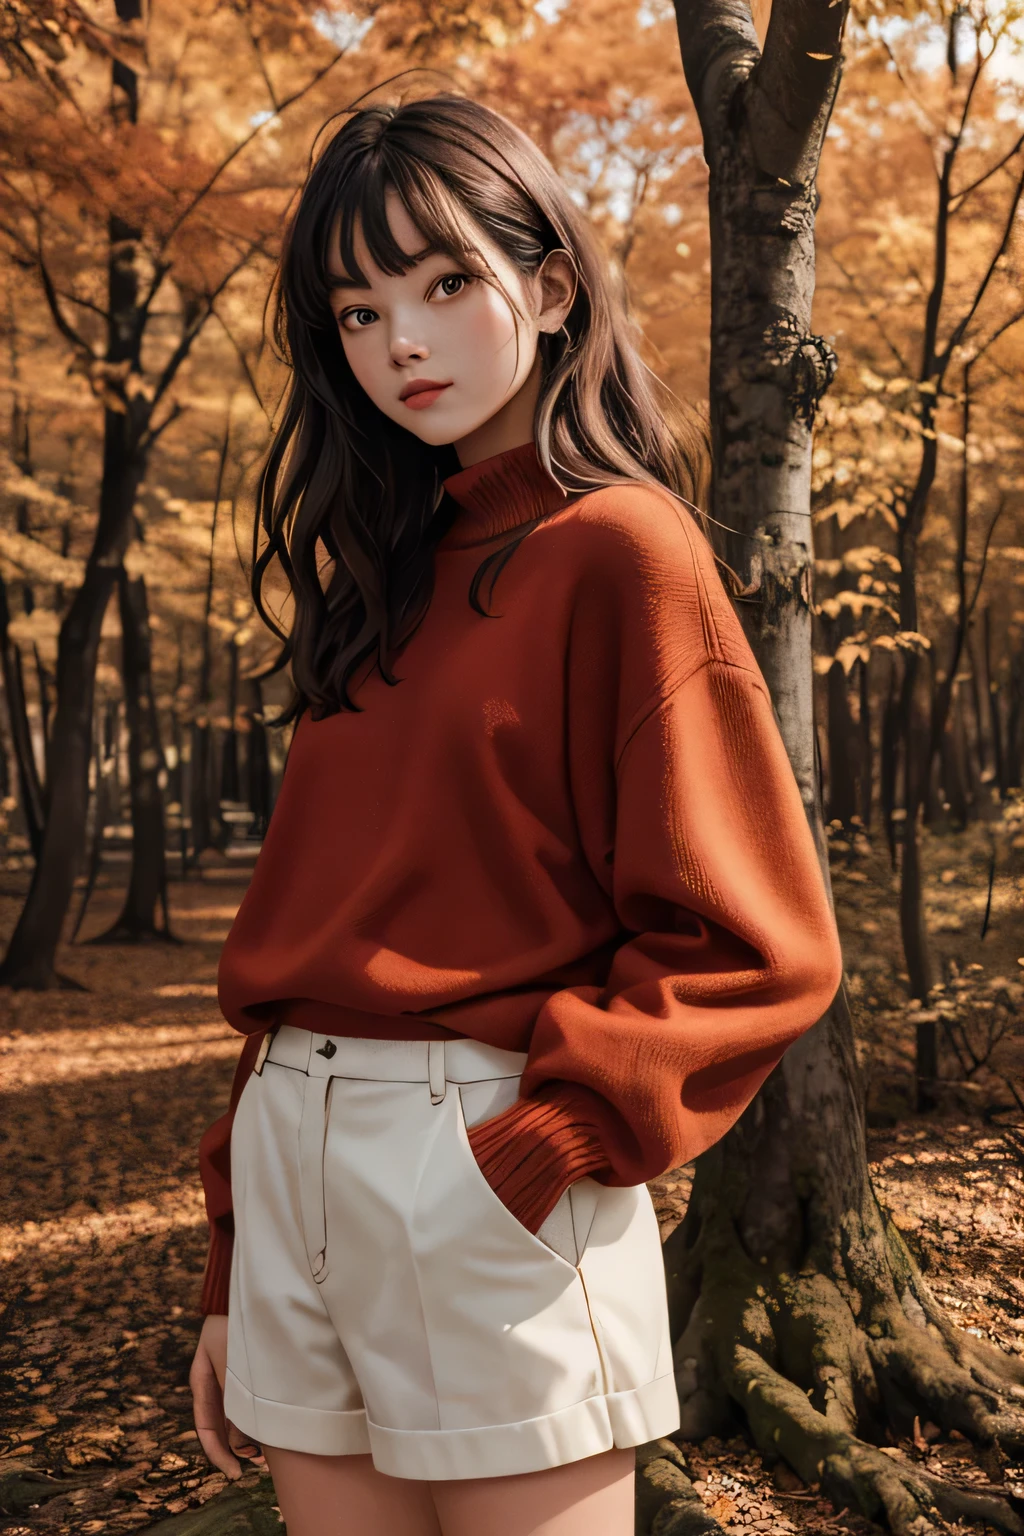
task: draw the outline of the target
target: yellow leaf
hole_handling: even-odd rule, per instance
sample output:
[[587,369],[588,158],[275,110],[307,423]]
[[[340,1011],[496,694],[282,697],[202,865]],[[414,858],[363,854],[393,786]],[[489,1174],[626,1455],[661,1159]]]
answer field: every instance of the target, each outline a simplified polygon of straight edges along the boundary
[[869,389],[873,391],[879,391],[885,389],[887,381],[876,374],[867,366],[862,366],[859,371],[859,376],[862,383]]

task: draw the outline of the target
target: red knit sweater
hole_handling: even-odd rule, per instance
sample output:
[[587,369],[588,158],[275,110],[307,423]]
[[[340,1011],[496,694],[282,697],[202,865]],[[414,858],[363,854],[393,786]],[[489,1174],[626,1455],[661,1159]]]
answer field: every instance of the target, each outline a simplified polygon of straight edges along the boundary
[[[337,1035],[426,1039],[460,1035],[529,1054],[517,1103],[469,1135],[483,1172],[506,1205],[534,1232],[567,1186],[586,1173],[611,1185],[637,1185],[695,1157],[733,1125],[790,1043],[825,1012],[841,979],[840,945],[801,800],[765,685],[696,522],[668,493],[638,483],[594,491],[568,505],[529,443],[462,470],[444,482],[460,511],[436,550],[434,594],[425,619],[397,661],[394,688],[366,664],[349,693],[364,710],[299,720],[267,836],[219,964],[219,1004],[245,1041],[227,1113],[204,1134],[199,1151],[211,1236],[201,1310],[226,1312],[232,1240],[229,1141],[232,1115],[268,1024],[279,1020]],[[467,601],[472,574],[499,534],[547,512],[480,600],[497,618],[480,617]]]

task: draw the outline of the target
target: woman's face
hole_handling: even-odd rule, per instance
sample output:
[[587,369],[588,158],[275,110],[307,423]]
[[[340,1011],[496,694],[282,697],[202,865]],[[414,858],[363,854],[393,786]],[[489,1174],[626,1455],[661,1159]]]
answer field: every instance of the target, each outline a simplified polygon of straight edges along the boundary
[[[573,264],[564,253],[550,253],[541,272],[528,282],[479,228],[473,231],[475,244],[526,316],[519,323],[518,362],[512,310],[499,292],[443,253],[427,254],[403,275],[387,275],[371,260],[358,219],[354,233],[355,256],[370,286],[351,285],[341,266],[336,219],[328,268],[332,305],[346,357],[359,384],[383,414],[431,445],[460,444],[507,409],[529,379],[539,389],[538,333],[558,330],[571,304],[574,282]],[[390,227],[402,249],[410,255],[425,251],[425,241],[393,188],[388,189],[385,203]],[[530,439],[532,400],[523,438],[521,424],[508,423],[517,442]],[[407,395],[408,386],[425,379],[439,387]],[[484,456],[489,447],[477,433],[475,458]],[[486,441],[500,444],[503,439],[490,431]],[[463,464],[475,456],[459,453]]]

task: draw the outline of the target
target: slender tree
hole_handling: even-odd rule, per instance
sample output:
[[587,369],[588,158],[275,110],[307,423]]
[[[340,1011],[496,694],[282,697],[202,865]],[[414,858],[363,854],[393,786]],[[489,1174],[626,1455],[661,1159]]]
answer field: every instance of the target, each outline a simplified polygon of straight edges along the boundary
[[[82,196],[95,196],[94,180],[106,179],[106,305],[61,289],[44,242],[48,211],[44,200],[32,203],[19,183],[35,174],[42,152],[29,135],[10,143],[8,172],[2,183],[11,200],[11,217],[2,226],[20,264],[35,271],[56,329],[75,352],[75,366],[90,379],[104,407],[103,459],[98,517],[82,583],[74,595],[60,629],[56,674],[56,706],[48,745],[45,826],[28,896],[0,969],[0,984],[41,989],[56,983],[55,959],[85,838],[94,687],[102,622],[131,538],[137,493],[156,442],[181,413],[171,389],[228,284],[262,249],[262,238],[206,224],[223,263],[214,281],[204,282],[193,252],[182,260],[183,273],[174,277],[182,300],[178,336],[155,375],[143,368],[143,346],[154,328],[155,300],[166,291],[180,249],[174,243],[184,225],[206,211],[210,194],[265,121],[263,117],[195,187],[184,187],[175,209],[158,206],[150,229],[144,229],[141,210],[122,204],[116,164],[104,163],[101,176],[89,165],[80,171]],[[116,0],[117,36],[111,59],[109,124],[96,152],[105,155],[107,139],[121,148],[138,144],[140,76],[132,61],[141,55],[142,0]],[[345,54],[342,47],[286,97],[271,93],[274,119],[304,97]],[[75,305],[102,318],[105,336],[99,352],[72,317]],[[55,70],[45,76],[58,95],[71,96],[70,84]],[[54,19],[53,49],[61,52],[60,19],[75,9],[68,5]],[[55,180],[63,168],[53,158],[48,173]],[[76,20],[74,37],[84,35]]]
[[[128,888],[120,914],[111,927],[92,939],[92,943],[137,943],[156,940],[176,942],[170,927],[167,879],[163,785],[166,772],[153,684],[152,650],[145,579],[141,574],[132,575],[122,566],[117,576],[122,639],[122,675],[128,731],[129,782],[132,826],[132,857]],[[161,913],[161,927],[156,923],[157,906]]]
[[[1004,259],[1015,229],[1024,188],[1024,133],[979,176],[959,184],[959,162],[972,125],[971,113],[984,74],[989,65],[1001,24],[993,25],[985,12],[978,18],[966,6],[954,5],[946,16],[947,56],[951,90],[960,94],[959,106],[941,154],[934,233],[933,274],[925,308],[918,381],[921,450],[916,478],[897,516],[897,552],[900,563],[900,627],[907,632],[919,631],[918,550],[939,463],[938,409],[952,363],[968,336],[976,336],[979,312]],[[915,649],[904,651],[900,709],[905,791],[899,916],[912,997],[926,998],[935,978],[923,913],[918,822],[927,794],[932,768],[942,740],[964,633],[957,631],[954,662],[933,703],[928,730],[919,733],[917,701],[921,654]],[[947,319],[951,228],[975,194],[1008,167],[1013,171],[1001,235],[969,300]],[[934,1028],[928,1025],[920,1045],[925,1059],[918,1064],[918,1082],[936,1074]],[[1019,308],[988,337],[975,343],[976,358],[1024,316]],[[969,31],[974,41],[974,60],[966,75],[960,64],[964,35]]]
[[[1024,1421],[1017,1405],[1024,1365],[952,1326],[872,1191],[867,1168],[861,1087],[845,990],[842,986],[829,1013],[791,1048],[735,1128],[697,1162],[688,1213],[665,1245],[684,1436],[696,1438],[744,1419],[761,1450],[782,1456],[807,1483],[818,1483],[839,1505],[884,1518],[900,1536],[918,1530],[933,1507],[950,1517],[984,1518],[1003,1531],[1021,1531],[1020,1521],[1003,1500],[967,1493],[879,1451],[887,1432],[910,1433],[915,1413],[980,1440],[1024,1446]],[[714,454],[712,515],[727,527],[722,549],[738,578],[740,615],[767,681],[828,881],[814,754],[811,648],[810,448],[815,407],[836,366],[830,350],[811,330],[817,170],[824,134],[839,85],[846,3],[775,0],[762,52],[746,0],[675,0],[684,71],[699,114],[709,172],[712,267],[711,405]],[[670,1467],[660,1464],[669,1506],[656,1516],[658,1534],[687,1529],[684,1505],[673,1527]]]

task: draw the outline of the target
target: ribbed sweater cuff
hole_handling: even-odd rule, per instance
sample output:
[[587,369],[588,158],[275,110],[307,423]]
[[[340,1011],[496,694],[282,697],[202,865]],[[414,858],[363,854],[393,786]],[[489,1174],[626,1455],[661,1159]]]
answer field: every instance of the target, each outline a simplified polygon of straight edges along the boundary
[[545,1086],[534,1096],[522,1099],[500,1114],[468,1131],[470,1146],[484,1177],[509,1211],[530,1231],[535,1234],[567,1188],[583,1176],[610,1167],[589,1108],[586,1090],[575,1092],[571,1084]]
[[201,1295],[200,1310],[202,1317],[212,1314],[227,1315],[228,1309],[230,1276],[233,1247],[233,1237],[225,1233],[218,1226],[211,1226],[210,1242]]

